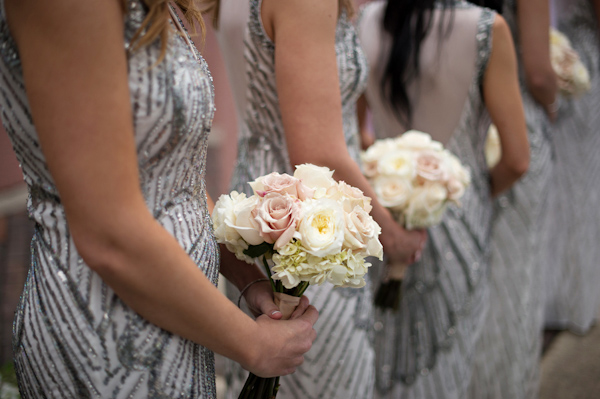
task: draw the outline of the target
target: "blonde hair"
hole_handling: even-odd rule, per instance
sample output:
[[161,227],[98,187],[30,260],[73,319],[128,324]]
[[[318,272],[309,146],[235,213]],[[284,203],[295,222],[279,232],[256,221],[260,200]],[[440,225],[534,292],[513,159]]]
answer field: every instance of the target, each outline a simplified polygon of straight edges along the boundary
[[[132,49],[134,51],[153,42],[160,37],[161,45],[161,52],[157,64],[161,62],[165,55],[168,41],[171,31],[169,20],[170,16],[168,6],[169,0],[142,0],[149,10],[140,27],[132,39],[133,44]],[[204,38],[205,32],[205,26],[203,21],[201,12],[194,0],[173,0],[176,4],[183,12],[185,17],[192,29],[192,34],[197,34],[196,23],[199,24],[202,38]],[[127,12],[127,0],[122,0],[123,9]]]

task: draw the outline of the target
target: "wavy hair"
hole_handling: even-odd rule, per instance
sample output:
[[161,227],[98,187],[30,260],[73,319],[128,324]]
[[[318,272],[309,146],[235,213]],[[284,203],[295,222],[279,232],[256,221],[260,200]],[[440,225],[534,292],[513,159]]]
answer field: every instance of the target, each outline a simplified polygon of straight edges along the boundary
[[[161,52],[156,64],[161,62],[165,55],[169,37],[172,31],[169,23],[170,19],[168,0],[142,0],[147,9],[147,14],[140,27],[132,39],[133,44],[132,49],[134,51],[153,42],[157,39],[160,39],[161,45]],[[205,32],[205,27],[200,9],[196,4],[194,0],[173,0],[181,10],[192,29],[192,34],[197,34],[196,23],[200,26],[201,37],[204,38]],[[127,0],[121,0],[124,11],[127,12]]]

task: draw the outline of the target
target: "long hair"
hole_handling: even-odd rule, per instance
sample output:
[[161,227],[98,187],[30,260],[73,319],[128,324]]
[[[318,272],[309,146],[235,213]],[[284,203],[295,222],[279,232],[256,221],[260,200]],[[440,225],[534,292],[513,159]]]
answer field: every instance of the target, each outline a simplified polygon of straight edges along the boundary
[[480,6],[489,8],[495,11],[500,14],[501,14],[503,10],[504,0],[474,0],[470,2]]
[[[168,40],[171,33],[170,23],[169,25],[170,15],[168,9],[168,0],[143,0],[148,10],[147,14],[140,27],[132,39],[133,44],[132,49],[134,51],[159,39],[161,43],[161,53],[156,63],[160,63],[165,56]],[[196,23],[199,24],[202,37],[204,37],[205,31],[205,27],[200,10],[194,0],[175,0],[176,5],[183,11],[185,17],[192,29],[192,34],[197,34]],[[122,5],[125,11],[127,11],[127,0],[122,0]]]
[[[382,24],[382,30],[391,36],[391,45],[381,82],[381,91],[385,101],[389,103],[396,117],[406,126],[410,126],[412,122],[412,105],[409,98],[407,88],[408,84],[420,75],[420,54],[423,41],[432,28],[433,20],[433,12],[437,0],[388,0],[385,9]],[[449,7],[450,0],[441,0],[441,6],[445,9]],[[444,26],[443,22],[440,27]]]

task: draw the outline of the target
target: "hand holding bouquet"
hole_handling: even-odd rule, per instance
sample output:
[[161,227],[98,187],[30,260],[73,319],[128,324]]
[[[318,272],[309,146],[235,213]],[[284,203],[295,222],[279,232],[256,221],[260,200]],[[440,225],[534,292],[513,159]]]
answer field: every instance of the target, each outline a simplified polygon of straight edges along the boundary
[[[370,199],[359,190],[343,182],[337,182],[332,178],[333,172],[326,168],[305,164],[297,166],[294,176],[276,173],[263,176],[250,183],[254,193],[251,197],[235,192],[221,196],[217,202],[213,214],[213,224],[217,241],[224,244],[236,257],[249,263],[260,261],[271,283],[277,303],[285,318],[289,318],[299,300],[309,285],[328,282],[337,287],[364,287],[364,278],[370,265],[364,258],[370,256],[382,257],[382,247],[378,239],[381,229],[369,214],[371,210]],[[263,379],[250,374],[239,398],[275,398],[278,387],[278,378]]]
[[[398,221],[409,229],[430,227],[439,223],[449,203],[458,203],[470,181],[470,173],[453,154],[443,148],[442,143],[432,140],[429,134],[411,130],[396,138],[379,140],[362,154],[363,168],[365,174],[370,180],[379,201],[393,213]],[[375,304],[383,308],[397,308],[400,299],[401,281],[407,265],[399,264],[388,265],[388,281],[381,285],[376,295]]]
[[588,91],[591,86],[589,72],[581,61],[578,53],[572,47],[571,43],[567,37],[562,33],[551,27],[550,32],[550,56],[552,66],[558,78],[558,83],[561,93],[566,97],[576,97]]

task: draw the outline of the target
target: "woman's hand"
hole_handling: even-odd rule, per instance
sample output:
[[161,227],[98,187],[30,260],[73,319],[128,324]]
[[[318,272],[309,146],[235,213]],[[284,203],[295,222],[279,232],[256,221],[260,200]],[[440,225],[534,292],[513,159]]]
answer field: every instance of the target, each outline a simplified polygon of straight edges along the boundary
[[[302,313],[298,311],[293,314],[291,319],[286,321],[274,320],[265,315],[258,317],[256,321],[258,328],[258,340],[255,344],[248,343],[248,347],[252,350],[252,354],[248,362],[241,362],[242,366],[257,376],[265,378],[287,375],[293,373],[304,361],[304,355],[311,347],[313,342],[316,337],[316,333],[313,327],[318,318],[318,311],[312,306],[307,306]],[[304,298],[301,302],[301,306],[308,305],[308,300]]]
[[[282,314],[279,308],[274,302],[273,291],[269,282],[270,281],[261,281],[250,286],[244,293],[244,298],[249,309],[255,317],[259,317],[261,315],[266,315],[275,320],[279,320],[282,318]],[[303,295],[295,311],[291,315],[290,320],[302,316],[310,304],[308,298]]]
[[427,238],[427,231],[422,229],[410,230],[405,229],[395,222],[391,222],[386,228],[382,228],[382,232],[380,239],[386,255],[390,261],[395,263],[410,264],[419,260],[421,252],[425,245]]

